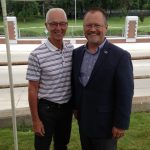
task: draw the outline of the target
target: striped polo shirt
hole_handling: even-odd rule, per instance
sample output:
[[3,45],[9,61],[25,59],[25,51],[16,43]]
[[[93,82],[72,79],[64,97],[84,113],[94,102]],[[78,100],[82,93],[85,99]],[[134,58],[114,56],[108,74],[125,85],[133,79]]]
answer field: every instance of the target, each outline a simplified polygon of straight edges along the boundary
[[63,50],[60,50],[47,40],[47,41],[30,53],[28,61],[28,66],[26,75],[26,79],[29,80],[35,81],[39,81],[39,85],[38,98],[43,98],[48,100],[52,102],[58,103],[60,104],[68,102],[71,97],[71,83],[72,57],[72,53],[74,46],[69,43],[64,43],[63,41]]

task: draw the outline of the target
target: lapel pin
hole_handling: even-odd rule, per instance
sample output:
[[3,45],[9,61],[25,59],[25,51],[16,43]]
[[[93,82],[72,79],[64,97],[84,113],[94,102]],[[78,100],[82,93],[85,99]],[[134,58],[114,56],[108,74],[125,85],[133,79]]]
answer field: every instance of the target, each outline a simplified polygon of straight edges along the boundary
[[105,50],[104,53],[107,54],[108,54],[108,51]]

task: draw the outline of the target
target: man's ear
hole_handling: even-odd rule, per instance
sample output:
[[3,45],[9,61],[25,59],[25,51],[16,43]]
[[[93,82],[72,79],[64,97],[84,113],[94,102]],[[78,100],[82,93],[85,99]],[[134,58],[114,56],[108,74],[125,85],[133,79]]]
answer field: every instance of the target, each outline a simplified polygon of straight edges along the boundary
[[108,30],[108,24],[106,24],[106,30]]
[[45,21],[45,26],[47,30],[47,23]]

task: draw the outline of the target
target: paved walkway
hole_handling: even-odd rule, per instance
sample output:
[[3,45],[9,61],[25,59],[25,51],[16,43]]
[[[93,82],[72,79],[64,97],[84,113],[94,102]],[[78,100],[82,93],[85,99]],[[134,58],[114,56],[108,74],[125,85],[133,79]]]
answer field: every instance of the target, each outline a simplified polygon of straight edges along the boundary
[[[136,81],[135,91],[133,103],[143,104],[144,103],[150,102],[150,79],[148,79],[144,85],[147,84],[147,87],[145,88],[141,86],[141,79],[140,81]],[[150,55],[150,43],[140,43],[134,44],[136,43],[132,43],[130,44],[116,44],[119,46],[127,50],[131,53],[132,56],[139,56],[146,55]],[[22,87],[24,88],[16,88],[14,89],[15,105],[17,109],[23,108],[27,108],[28,106],[27,87]],[[29,44],[24,45],[20,44],[21,45],[12,44],[11,47],[11,52],[13,55],[14,56],[19,55],[17,56],[18,60],[16,61],[18,61],[21,55],[25,55],[25,60],[27,60],[27,57],[31,51],[32,50],[39,45],[27,45]],[[4,111],[12,109],[11,108],[10,90],[8,89],[0,89],[0,111]],[[4,56],[6,52],[6,48],[5,45],[1,44],[0,45],[0,60],[3,61],[1,60],[5,61],[7,59]],[[142,67],[142,68],[146,66],[150,68],[150,64],[150,60],[144,63],[134,62],[134,67]],[[75,47],[80,46],[76,44]],[[150,69],[148,71],[149,75],[150,73]],[[145,73],[144,71],[143,73]],[[138,71],[137,72],[138,74]]]

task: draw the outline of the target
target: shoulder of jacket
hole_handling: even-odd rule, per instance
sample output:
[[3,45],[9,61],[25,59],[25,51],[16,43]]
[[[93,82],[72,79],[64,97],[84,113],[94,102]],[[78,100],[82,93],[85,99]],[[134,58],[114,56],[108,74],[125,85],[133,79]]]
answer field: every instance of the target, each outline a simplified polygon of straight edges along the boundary
[[85,48],[87,46],[84,45],[82,45],[74,49],[74,51],[78,51]]
[[126,50],[122,48],[117,45],[113,44],[109,42],[108,41],[109,47],[110,49],[114,49],[112,50],[122,54],[126,54],[129,55],[130,53]]

